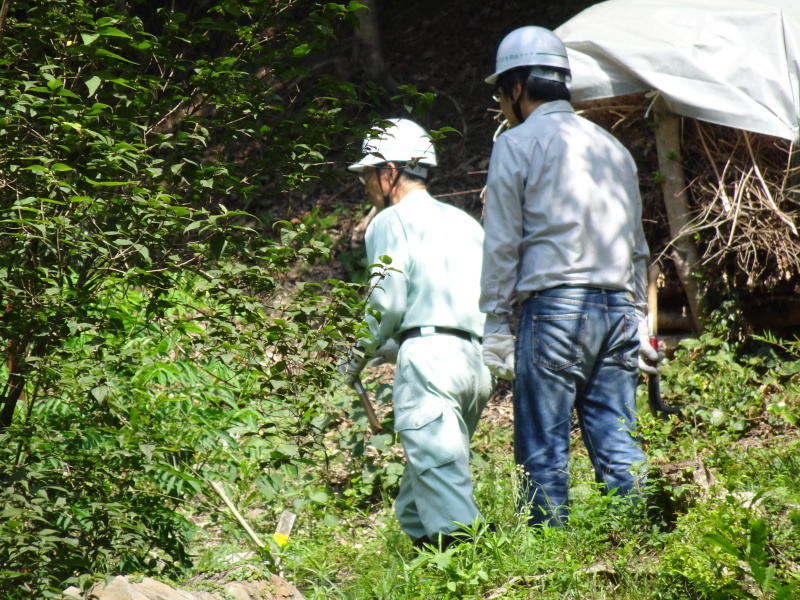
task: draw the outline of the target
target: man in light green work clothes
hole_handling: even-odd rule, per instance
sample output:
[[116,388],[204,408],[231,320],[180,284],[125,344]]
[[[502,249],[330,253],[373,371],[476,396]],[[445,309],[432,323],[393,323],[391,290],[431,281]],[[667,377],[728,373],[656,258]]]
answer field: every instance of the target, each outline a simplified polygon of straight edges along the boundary
[[[429,167],[436,166],[436,155],[430,138],[420,126],[407,119],[385,121],[375,135],[365,139],[362,158],[349,169],[359,174],[369,197],[378,212],[365,232],[369,264],[378,263],[381,256],[390,255],[392,270],[381,280],[369,299],[370,308],[380,311],[380,320],[369,317],[370,339],[361,343],[366,357],[384,353],[389,345],[399,344],[394,386],[394,423],[406,456],[406,466],[395,508],[400,525],[418,547],[428,542],[448,544],[457,539],[458,523],[471,524],[481,517],[473,498],[470,465],[470,440],[494,385],[492,376],[483,364],[481,341],[484,317],[479,308],[483,231],[478,222],[461,210],[433,199],[428,193],[425,184]],[[365,359],[354,358],[344,368],[351,380],[359,374]]]

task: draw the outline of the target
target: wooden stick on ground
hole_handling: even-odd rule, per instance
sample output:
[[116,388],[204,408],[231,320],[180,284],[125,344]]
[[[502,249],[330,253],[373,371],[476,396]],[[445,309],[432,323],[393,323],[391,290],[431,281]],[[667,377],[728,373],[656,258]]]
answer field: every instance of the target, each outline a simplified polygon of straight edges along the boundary
[[[228,507],[236,519],[257,547],[264,549],[265,545],[256,533],[250,527],[228,497],[225,492],[220,482],[209,481],[210,486],[220,497]],[[296,518],[294,513],[285,510],[281,513],[277,527],[273,538],[278,545],[282,547],[287,543]],[[271,554],[274,564],[279,570],[279,575],[283,577],[279,556]]]
[[250,527],[225,493],[224,490],[219,482],[209,481],[209,483],[212,488],[220,497],[231,511],[234,516],[254,543],[261,548],[265,547],[265,545],[254,531]]

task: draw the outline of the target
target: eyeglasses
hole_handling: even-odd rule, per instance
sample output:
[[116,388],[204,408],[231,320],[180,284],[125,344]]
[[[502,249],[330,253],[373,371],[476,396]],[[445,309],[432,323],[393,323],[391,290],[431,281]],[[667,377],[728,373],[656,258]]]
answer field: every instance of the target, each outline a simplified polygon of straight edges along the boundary
[[497,88],[493,94],[492,97],[494,101],[498,103],[500,102],[502,93],[501,88]]
[[[364,174],[367,171],[362,171],[362,174],[357,177],[362,185],[366,185],[366,178]],[[376,172],[386,167],[377,166],[373,166],[372,169]]]

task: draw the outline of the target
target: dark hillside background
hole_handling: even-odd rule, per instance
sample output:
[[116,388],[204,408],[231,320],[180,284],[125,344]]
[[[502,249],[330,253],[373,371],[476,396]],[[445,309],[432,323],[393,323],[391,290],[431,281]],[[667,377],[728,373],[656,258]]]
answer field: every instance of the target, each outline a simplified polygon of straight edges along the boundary
[[[366,75],[363,51],[351,27],[341,29],[338,43],[320,62],[309,66],[314,74],[330,72],[357,84],[362,105],[352,113],[352,127],[361,129],[377,118],[410,117],[431,131],[450,126],[459,132],[447,134],[429,188],[433,195],[464,209],[479,219],[483,208],[479,190],[483,188],[494,135],[499,125],[498,111],[484,78],[493,72],[496,48],[506,34],[519,26],[538,25],[553,29],[597,1],[579,0],[563,2],[452,0],[408,1],[376,0],[381,52],[387,77],[378,83]],[[274,217],[301,219],[312,227],[326,224],[321,220],[335,215],[337,225],[328,233],[335,239],[334,254],[337,259],[317,274],[323,278],[332,276],[351,281],[364,277],[363,218],[369,208],[357,178],[343,171],[359,154],[362,129],[346,132],[327,158],[339,176],[312,184],[268,203],[267,212]],[[651,118],[646,117],[649,101],[643,95],[575,105],[587,117],[614,133],[634,155],[639,169],[645,231],[654,261],[660,258],[671,240],[658,174],[659,169]],[[705,264],[712,293],[708,297],[715,307],[725,298],[737,297],[744,312],[743,332],[766,327],[797,327],[800,323],[797,282],[768,271],[763,278],[770,283],[750,285],[748,270],[731,264]],[[659,292],[661,306],[671,315],[666,328],[676,327],[678,339],[693,329],[687,301],[671,259],[659,259],[665,277]],[[420,93],[436,95],[427,110],[410,112],[395,98],[402,93],[396,86],[411,85]],[[705,156],[693,155],[688,146],[685,161],[687,182],[700,180],[708,166]],[[719,130],[720,138],[730,134]]]
[[[339,44],[331,49],[327,56],[308,66],[316,77],[328,72],[357,83],[364,104],[352,117],[354,126],[364,127],[374,118],[409,117],[429,130],[452,127],[460,133],[448,133],[428,188],[432,194],[466,210],[479,219],[483,207],[479,189],[483,187],[494,134],[499,125],[497,105],[492,99],[492,91],[483,79],[493,72],[497,46],[506,34],[519,26],[534,25],[554,28],[595,2],[591,0],[560,2],[445,0],[422,1],[378,0],[376,11],[379,23],[382,54],[391,83],[383,82],[383,92],[374,94],[375,83],[366,76],[353,29],[344,28],[339,33]],[[350,279],[359,276],[362,238],[356,226],[369,207],[356,177],[342,173],[328,182],[319,181],[282,197],[265,199],[260,216],[266,218],[295,218],[314,226],[328,215],[337,214],[339,226],[332,233],[339,236],[335,249],[343,264],[331,264],[324,274]],[[412,85],[419,93],[436,95],[427,111],[409,113],[402,103],[391,98],[401,93],[391,85]],[[341,147],[333,149],[329,158],[335,171],[343,170],[358,155],[362,138],[354,136],[341,138]]]
[[[352,126],[364,128],[375,118],[409,117],[431,131],[450,126],[459,132],[447,134],[428,188],[438,198],[462,208],[480,220],[483,204],[480,192],[483,188],[494,136],[500,124],[498,107],[492,98],[493,89],[483,80],[494,71],[496,48],[507,33],[520,26],[537,25],[553,29],[597,1],[581,0],[562,2],[454,0],[407,1],[377,0],[376,12],[380,31],[380,45],[388,81],[380,81],[382,92],[375,93],[376,83],[366,74],[364,53],[352,28],[343,27],[338,36],[339,42],[326,56],[307,66],[316,77],[326,72],[357,83],[362,105],[352,113]],[[261,215],[265,222],[279,218],[299,219],[311,227],[321,228],[335,218],[337,224],[327,233],[336,240],[333,246],[335,260],[306,274],[318,280],[334,277],[354,282],[365,278],[366,262],[363,245],[364,216],[370,208],[358,179],[343,169],[358,156],[361,144],[360,128],[343,135],[338,146],[327,157],[337,175],[326,181],[318,180],[297,191],[266,200]],[[654,254],[662,250],[668,238],[661,190],[652,177],[658,166],[651,126],[644,117],[644,110],[620,116],[607,102],[586,106],[576,105],[586,116],[615,133],[631,151],[639,166],[644,212],[645,229]],[[410,85],[423,94],[436,94],[428,109],[410,113],[396,97],[402,85]],[[672,285],[665,295],[675,311],[683,313],[685,302],[681,290]]]
[[[397,82],[413,84],[420,92],[434,92],[437,96],[428,115],[419,119],[422,125],[432,130],[450,125],[462,134],[449,134],[439,166],[430,184],[433,194],[458,194],[447,197],[452,203],[479,214],[481,203],[477,192],[464,193],[483,186],[492,143],[492,136],[498,126],[496,104],[491,97],[492,91],[483,79],[493,72],[497,46],[506,34],[519,26],[534,25],[555,28],[585,7],[595,3],[591,1],[573,2],[500,1],[496,2],[465,1],[395,2],[379,2],[378,16],[381,27],[383,55],[388,69]],[[401,116],[404,109],[400,108],[393,116]]]

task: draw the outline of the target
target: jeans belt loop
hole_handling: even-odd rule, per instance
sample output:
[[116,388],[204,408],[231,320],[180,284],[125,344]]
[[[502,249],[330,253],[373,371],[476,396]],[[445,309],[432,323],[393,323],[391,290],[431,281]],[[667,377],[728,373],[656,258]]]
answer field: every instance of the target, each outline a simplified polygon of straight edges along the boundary
[[432,336],[436,334],[436,327],[434,326],[423,326],[419,328],[420,332],[420,336],[423,337]]

